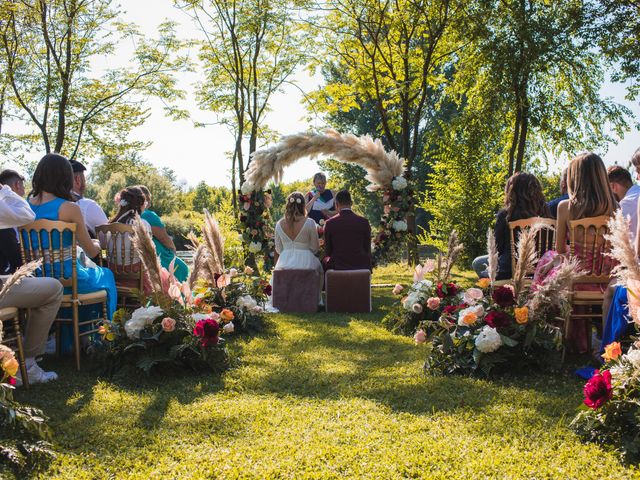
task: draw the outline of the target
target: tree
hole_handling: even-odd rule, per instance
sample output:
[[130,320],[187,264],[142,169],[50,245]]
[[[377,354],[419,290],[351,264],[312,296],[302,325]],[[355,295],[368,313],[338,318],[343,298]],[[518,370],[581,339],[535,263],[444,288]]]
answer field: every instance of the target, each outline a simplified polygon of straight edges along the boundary
[[234,0],[174,0],[177,6],[188,13],[205,35],[205,41],[201,43],[200,57],[204,65],[205,77],[196,88],[200,106],[216,113],[219,122],[229,127],[235,138],[232,160],[232,183],[234,208],[236,204],[236,186],[244,184],[244,175],[259,141],[270,139],[274,136],[264,121],[272,96],[281,89],[305,58],[306,36],[295,16],[301,1],[267,0],[250,0],[238,2]]
[[[123,153],[140,149],[145,143],[128,141],[127,135],[131,130],[144,122],[148,114],[143,102],[150,96],[156,96],[168,102],[183,95],[177,88],[172,74],[184,65],[184,59],[174,55],[181,44],[176,39],[172,22],[159,25],[159,37],[155,40],[145,38],[134,25],[123,22],[113,0],[36,0],[30,1],[0,0],[0,66],[4,67],[0,82],[0,104],[5,107],[0,116],[4,120],[11,119],[29,125],[34,130],[26,134],[10,135],[3,132],[8,141],[16,141],[28,149],[40,144],[44,151],[62,153],[71,158]],[[92,62],[99,57],[114,59],[123,40],[136,44],[130,66],[108,69],[100,76],[93,75]],[[167,110],[176,116],[185,115],[167,103]]]
[[[331,9],[319,24],[324,50],[319,58],[336,58],[335,66],[342,74],[338,81],[328,83],[314,95],[317,109],[330,114],[341,110],[347,111],[360,105],[357,98],[374,105],[379,117],[377,129],[388,146],[398,152],[406,160],[406,176],[409,181],[413,178],[416,161],[422,154],[422,137],[427,127],[425,119],[429,103],[434,103],[433,90],[442,80],[442,70],[456,48],[451,42],[449,31],[459,12],[458,2],[451,0],[424,1],[420,0],[336,0],[330,3]],[[410,244],[410,259],[417,262],[417,249],[414,239]],[[415,239],[415,219],[412,214],[408,220],[411,238]]]
[[[599,95],[604,78],[604,70],[599,53],[592,48],[595,10],[586,2],[579,0],[558,0],[551,2],[544,0],[485,0],[470,3],[467,10],[468,28],[458,33],[470,40],[460,52],[460,59],[457,63],[456,87],[462,96],[462,102],[481,102],[488,97],[502,105],[502,113],[488,121],[497,121],[499,126],[502,116],[507,120],[511,133],[507,157],[509,176],[525,167],[526,159],[536,153],[553,152],[557,154],[602,146],[613,139],[607,134],[607,126],[621,137],[628,126],[625,119],[630,112],[625,108]],[[496,92],[487,96],[487,85]]]

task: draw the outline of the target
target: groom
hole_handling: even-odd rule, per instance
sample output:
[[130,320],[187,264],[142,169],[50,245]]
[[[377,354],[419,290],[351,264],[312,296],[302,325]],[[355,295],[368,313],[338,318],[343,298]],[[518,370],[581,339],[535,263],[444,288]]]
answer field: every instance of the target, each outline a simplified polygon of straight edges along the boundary
[[335,204],[338,214],[327,220],[324,228],[325,250],[325,257],[323,261],[324,270],[348,270],[367,269],[371,270],[372,266],[371,257],[371,228],[367,219],[356,214],[351,210],[352,202],[350,193],[346,190],[340,190],[335,197]]

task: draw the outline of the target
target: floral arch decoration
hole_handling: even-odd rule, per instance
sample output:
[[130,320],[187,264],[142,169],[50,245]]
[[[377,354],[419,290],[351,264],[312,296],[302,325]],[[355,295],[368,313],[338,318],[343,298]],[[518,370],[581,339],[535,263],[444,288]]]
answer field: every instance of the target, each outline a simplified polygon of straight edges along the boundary
[[264,270],[273,268],[274,250],[273,228],[269,224],[269,209],[271,205],[271,192],[264,189],[268,181],[273,178],[277,182],[281,180],[284,168],[305,157],[315,158],[319,155],[329,155],[337,160],[362,166],[367,172],[366,178],[370,183],[366,189],[370,191],[381,191],[384,205],[384,210],[379,229],[372,242],[374,264],[378,263],[388,252],[393,243],[401,240],[407,232],[406,216],[410,209],[413,201],[413,196],[405,175],[404,161],[395,151],[387,152],[379,139],[373,139],[367,135],[359,137],[349,134],[341,134],[334,130],[328,130],[323,133],[301,133],[283,137],[279,143],[274,146],[254,152],[251,163],[245,175],[245,180],[239,192],[241,211],[240,219],[245,250],[251,254],[264,256]]

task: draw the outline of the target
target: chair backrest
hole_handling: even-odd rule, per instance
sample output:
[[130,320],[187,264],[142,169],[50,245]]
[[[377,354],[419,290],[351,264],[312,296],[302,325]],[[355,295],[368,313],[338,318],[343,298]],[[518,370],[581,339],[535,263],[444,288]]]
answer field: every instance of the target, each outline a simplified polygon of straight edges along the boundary
[[611,244],[603,237],[609,233],[608,225],[609,216],[598,216],[569,221],[570,255],[580,260],[581,267],[585,274],[574,278],[574,283],[608,283],[610,279],[610,273],[615,263],[607,254],[611,249]]
[[21,256],[24,263],[42,259],[42,266],[36,270],[35,274],[40,277],[49,277],[58,279],[65,287],[72,287],[72,297],[77,298],[77,267],[76,224],[60,221],[41,219],[19,228],[19,235]]
[[139,290],[143,292],[144,270],[141,261],[132,241],[133,233],[133,228],[131,225],[119,223],[113,223],[96,227],[96,235],[101,244],[101,248],[106,252],[106,259],[108,268],[113,272],[117,284],[119,280],[130,279],[135,279],[138,283]]
[[[536,235],[536,242],[537,258],[541,258],[546,252],[555,248],[555,228],[556,220],[550,218],[536,217],[524,219],[509,222],[511,245],[511,254],[512,272],[516,271],[517,258],[516,243],[519,235],[522,230],[528,229],[540,224],[546,227],[539,230]],[[535,272],[526,272],[532,274]]]

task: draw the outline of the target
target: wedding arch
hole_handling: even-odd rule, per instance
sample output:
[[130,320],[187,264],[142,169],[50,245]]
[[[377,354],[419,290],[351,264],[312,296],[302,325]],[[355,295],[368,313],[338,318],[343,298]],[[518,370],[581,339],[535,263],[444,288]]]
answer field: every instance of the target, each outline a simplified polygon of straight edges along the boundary
[[245,180],[239,193],[241,212],[242,235],[246,250],[253,255],[263,254],[266,270],[273,267],[274,249],[273,230],[268,221],[269,211],[271,204],[271,192],[264,190],[269,180],[274,179],[277,183],[281,180],[284,168],[305,157],[315,158],[320,155],[326,155],[343,162],[361,165],[367,172],[366,178],[370,183],[366,190],[382,192],[384,210],[379,229],[373,240],[374,265],[386,255],[393,244],[401,240],[408,230],[406,216],[413,202],[413,196],[405,175],[404,161],[395,151],[387,152],[379,139],[373,139],[367,135],[359,137],[349,134],[341,134],[334,130],[327,130],[323,133],[301,133],[283,137],[277,145],[254,152],[251,164],[245,173]]

